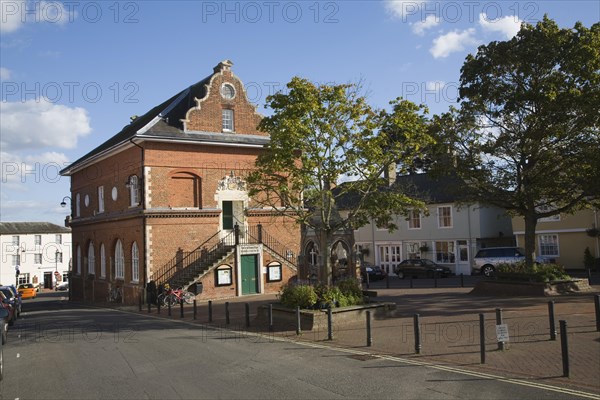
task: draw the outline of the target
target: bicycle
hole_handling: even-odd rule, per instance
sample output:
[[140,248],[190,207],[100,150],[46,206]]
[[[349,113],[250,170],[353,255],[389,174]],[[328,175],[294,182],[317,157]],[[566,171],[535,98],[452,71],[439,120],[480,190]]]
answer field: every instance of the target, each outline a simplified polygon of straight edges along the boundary
[[158,297],[158,301],[163,303],[165,307],[166,306],[174,306],[178,304],[183,300],[186,304],[192,304],[195,296],[194,294],[181,288],[176,289],[172,289],[166,285],[164,290]]

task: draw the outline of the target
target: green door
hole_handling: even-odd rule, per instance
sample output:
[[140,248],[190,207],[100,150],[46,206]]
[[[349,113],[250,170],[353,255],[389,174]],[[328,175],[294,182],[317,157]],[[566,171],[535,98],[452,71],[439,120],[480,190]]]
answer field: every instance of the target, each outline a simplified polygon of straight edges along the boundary
[[222,217],[222,221],[223,229],[226,230],[231,230],[234,228],[233,217],[233,202],[231,201],[223,201],[222,204],[222,211],[223,209]]
[[242,289],[242,295],[254,294],[258,293],[258,276],[257,255],[241,255],[241,267]]

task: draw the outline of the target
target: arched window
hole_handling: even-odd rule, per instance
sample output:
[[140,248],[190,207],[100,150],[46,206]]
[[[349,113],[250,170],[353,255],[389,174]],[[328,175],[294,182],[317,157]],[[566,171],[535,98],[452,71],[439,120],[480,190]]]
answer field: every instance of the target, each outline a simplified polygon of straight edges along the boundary
[[118,279],[124,279],[124,257],[123,248],[121,240],[117,240],[115,247],[115,278]]
[[81,267],[82,261],[81,248],[78,244],[77,246],[76,253],[76,272],[77,274],[81,274]]
[[197,208],[201,208],[201,181],[200,177],[192,173],[182,172],[178,172],[171,175],[169,182],[169,191],[170,195],[169,202],[169,206],[173,208],[185,208],[190,207]]
[[95,257],[94,246],[93,242],[90,242],[88,248],[88,274],[95,274]]
[[129,189],[130,201],[130,206],[138,206],[140,203],[140,191],[139,178],[135,175],[133,175],[129,177],[128,183],[127,185]]
[[100,247],[100,277],[104,278],[106,275],[106,264],[105,247],[103,243],[102,243]]
[[138,247],[136,242],[134,242],[131,249],[132,269],[132,281],[135,282],[139,282],[139,254]]

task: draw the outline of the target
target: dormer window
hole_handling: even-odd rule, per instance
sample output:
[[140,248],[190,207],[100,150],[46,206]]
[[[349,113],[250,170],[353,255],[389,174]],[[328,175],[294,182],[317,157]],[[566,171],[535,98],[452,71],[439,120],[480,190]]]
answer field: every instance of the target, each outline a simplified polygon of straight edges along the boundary
[[226,83],[222,85],[221,90],[221,94],[222,98],[226,100],[230,100],[234,98],[235,96],[235,89],[232,84]]
[[222,112],[222,130],[225,132],[233,132],[234,130],[234,111],[230,109],[223,109]]

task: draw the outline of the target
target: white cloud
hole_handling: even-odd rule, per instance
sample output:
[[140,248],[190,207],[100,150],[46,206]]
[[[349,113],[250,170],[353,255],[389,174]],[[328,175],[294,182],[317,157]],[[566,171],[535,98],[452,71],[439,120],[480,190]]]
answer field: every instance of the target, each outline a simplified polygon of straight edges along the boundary
[[18,191],[25,191],[26,189],[24,184],[29,183],[37,184],[41,182],[54,183],[61,179],[59,175],[59,171],[69,165],[69,161],[64,153],[52,152],[46,152],[38,154],[31,154],[24,156],[16,153],[0,152],[0,156],[2,160],[1,167],[1,178],[0,182],[3,187]]
[[492,32],[500,32],[506,39],[510,39],[516,35],[520,29],[523,22],[518,17],[514,16],[505,16],[505,17],[493,20],[488,18],[486,14],[482,13],[479,16],[479,24],[484,30]]
[[426,30],[433,28],[440,24],[440,20],[437,16],[433,15],[428,15],[425,20],[423,20],[410,24],[412,28],[412,32],[420,36],[424,35]]
[[35,148],[54,147],[71,149],[76,147],[78,138],[88,135],[91,131],[90,122],[87,110],[79,107],[72,108],[67,106],[54,104],[42,98],[37,100],[31,100],[24,102],[0,102],[0,112],[3,116],[0,120],[0,129],[2,133],[0,144],[4,150]]
[[9,80],[11,77],[11,71],[8,69],[4,67],[0,67],[0,80]]
[[443,58],[449,56],[451,53],[463,51],[468,47],[478,43],[474,36],[476,30],[470,27],[469,29],[462,31],[455,30],[446,34],[439,36],[433,40],[433,45],[430,50],[430,52],[434,58]]
[[7,33],[13,32],[19,29],[25,24],[30,22],[39,23],[49,23],[63,25],[74,20],[76,14],[74,10],[65,8],[64,4],[59,1],[36,1],[34,2],[22,0],[0,0],[0,32]]
[[429,0],[416,1],[402,0],[385,0],[385,6],[386,10],[396,18],[401,18],[404,22],[407,16],[417,13],[420,7]]
[[429,91],[440,91],[445,87],[446,83],[447,82],[441,81],[427,81],[426,84],[426,90]]

